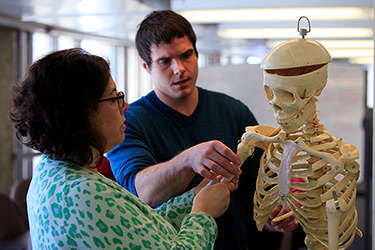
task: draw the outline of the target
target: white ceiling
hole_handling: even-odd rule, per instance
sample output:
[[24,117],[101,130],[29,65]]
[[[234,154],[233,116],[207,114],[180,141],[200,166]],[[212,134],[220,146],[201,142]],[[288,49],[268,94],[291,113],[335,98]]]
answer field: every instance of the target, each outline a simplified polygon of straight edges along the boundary
[[[137,26],[146,14],[155,9],[170,9],[180,12],[187,10],[206,9],[242,9],[285,8],[334,7],[358,7],[372,10],[374,0],[290,0],[286,1],[274,0],[264,1],[246,0],[140,0],[66,0],[62,1],[40,0],[0,0],[0,16],[0,25],[6,23],[6,16],[19,18],[21,22],[27,24],[31,22],[49,25],[49,29],[58,27],[108,37],[118,38],[128,42],[133,42]],[[218,37],[217,32],[218,27],[230,26],[267,28],[272,27],[296,27],[298,20],[293,21],[280,21],[224,24],[220,23],[204,24],[197,23],[193,24],[198,37],[198,49],[202,52],[208,52],[227,55],[254,56],[264,56],[269,49],[266,45],[267,39],[223,39]],[[365,16],[360,20],[344,20],[340,21],[318,20],[310,20],[312,29],[316,27],[368,27],[373,28],[373,17]],[[299,38],[297,30],[295,38]]]

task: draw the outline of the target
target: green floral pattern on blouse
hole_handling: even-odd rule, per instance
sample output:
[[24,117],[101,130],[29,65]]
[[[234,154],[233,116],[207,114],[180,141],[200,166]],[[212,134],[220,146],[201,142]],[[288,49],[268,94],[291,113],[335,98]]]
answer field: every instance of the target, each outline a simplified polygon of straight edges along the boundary
[[192,190],[170,200],[154,210],[115,182],[101,175],[75,165],[49,158],[44,155],[34,171],[33,178],[27,196],[27,203],[30,228],[30,233],[33,249],[186,249],[212,249],[217,235],[217,227],[215,221],[210,215],[200,212],[190,213],[194,194]]

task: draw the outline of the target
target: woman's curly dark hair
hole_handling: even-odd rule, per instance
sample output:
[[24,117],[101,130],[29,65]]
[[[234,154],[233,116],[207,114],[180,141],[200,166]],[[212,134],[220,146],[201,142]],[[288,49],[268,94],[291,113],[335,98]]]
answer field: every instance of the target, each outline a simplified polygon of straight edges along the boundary
[[50,157],[54,157],[83,166],[84,164],[93,162],[91,147],[97,149],[100,153],[104,153],[106,141],[93,127],[90,118],[98,111],[98,102],[103,95],[108,85],[110,77],[110,70],[109,63],[101,57],[92,55],[80,48],[74,48],[51,53],[40,59],[31,65],[22,81],[12,85],[10,97],[11,101],[11,107],[9,113],[9,118],[13,122],[17,137],[20,142]]

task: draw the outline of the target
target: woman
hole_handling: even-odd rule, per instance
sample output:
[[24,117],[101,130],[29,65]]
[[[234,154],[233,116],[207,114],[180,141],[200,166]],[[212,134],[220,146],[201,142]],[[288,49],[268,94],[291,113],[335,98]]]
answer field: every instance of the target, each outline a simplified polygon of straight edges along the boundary
[[43,153],[42,159],[35,169],[27,196],[27,203],[32,245],[33,249],[51,248],[55,249],[68,248],[87,249],[104,248],[109,249],[124,248],[149,249],[182,248],[209,249],[213,247],[217,232],[216,224],[213,218],[220,216],[229,206],[229,193],[237,188],[236,181],[232,183],[219,183],[205,187],[203,182],[200,187],[172,199],[155,210],[151,208],[113,181],[102,176],[96,169],[100,164],[105,153],[124,140],[124,118],[123,113],[129,105],[124,99],[124,93],[118,92],[110,73],[109,65],[104,59],[90,54],[81,49],[70,49],[52,53],[37,61],[31,66],[22,82],[13,85],[11,94],[12,104],[9,116],[14,125],[18,139],[26,145]]

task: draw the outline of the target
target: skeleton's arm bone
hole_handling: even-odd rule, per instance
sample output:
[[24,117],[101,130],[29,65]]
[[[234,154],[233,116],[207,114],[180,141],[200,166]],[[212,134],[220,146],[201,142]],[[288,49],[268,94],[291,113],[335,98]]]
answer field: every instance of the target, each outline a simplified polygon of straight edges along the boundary
[[[284,131],[283,131],[279,132],[280,130],[269,126],[259,125],[257,126],[250,126],[245,128],[246,132],[242,135],[241,140],[237,147],[237,154],[241,160],[241,164],[236,167],[240,168],[246,159],[253,154],[256,146],[261,148],[265,150],[267,146],[260,142],[281,142],[286,139],[286,135]],[[222,178],[221,182],[228,182],[234,177],[232,176],[228,178]],[[270,137],[266,136],[272,134],[278,131],[279,133],[274,136]]]
[[344,162],[344,168],[349,172],[353,174],[355,174],[359,172],[359,170],[360,166],[358,162],[354,161],[346,161],[348,162]]
[[334,199],[331,199],[326,202],[326,206],[328,221],[328,239],[329,249],[332,250],[336,250],[338,249],[339,241],[339,230],[340,222],[342,215],[346,212],[347,208],[347,204],[346,203],[343,199],[339,198],[335,195],[336,193],[334,192]]
[[[254,140],[246,142],[248,143],[243,143],[242,139],[237,148],[237,154],[239,157],[241,161],[241,164],[236,167],[241,168],[242,165],[248,157],[252,155],[255,149],[254,142]],[[221,180],[221,182],[228,182],[232,180],[234,176],[233,174],[232,176],[228,177],[223,177]],[[211,183],[212,182],[208,183],[211,184]]]

